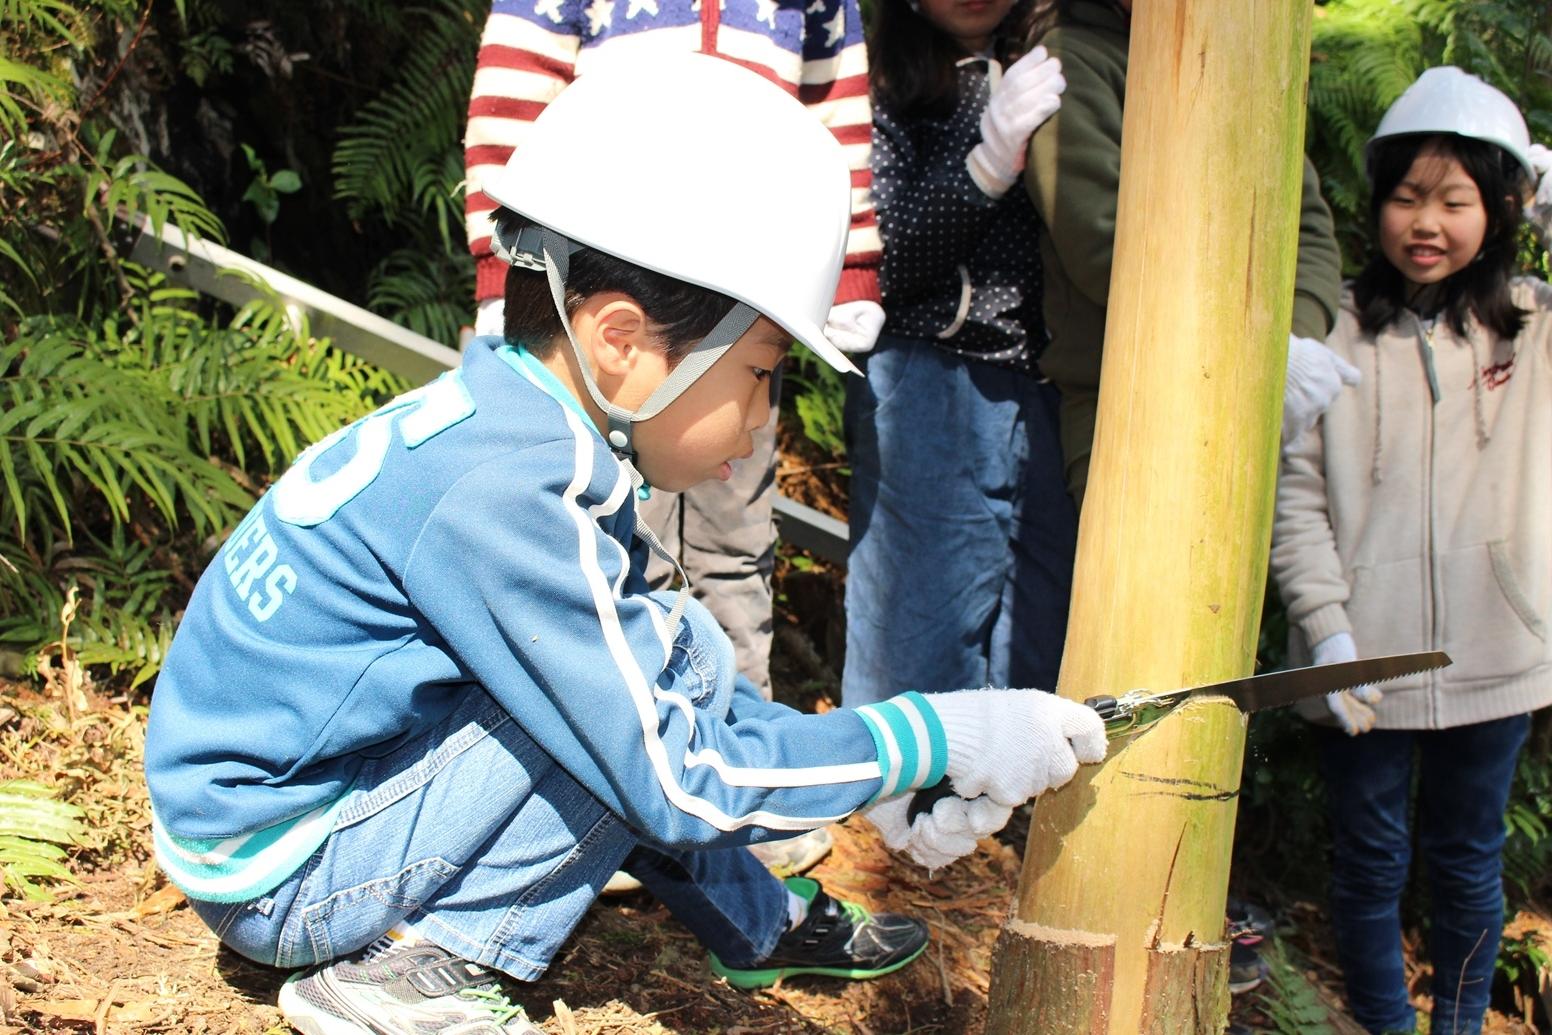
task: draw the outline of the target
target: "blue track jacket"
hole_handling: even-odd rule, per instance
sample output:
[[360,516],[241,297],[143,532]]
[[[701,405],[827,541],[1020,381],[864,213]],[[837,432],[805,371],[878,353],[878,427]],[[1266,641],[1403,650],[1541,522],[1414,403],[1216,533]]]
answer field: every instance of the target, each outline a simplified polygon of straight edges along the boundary
[[[476,683],[502,703],[527,733],[588,790],[652,841],[672,846],[745,844],[831,823],[870,801],[937,781],[947,761],[941,725],[918,695],[816,717],[741,692],[727,717],[697,710],[675,689],[665,608],[648,596],[633,538],[635,503],[630,479],[578,405],[535,359],[493,337],[472,341],[461,367],[315,444],[265,495],[225,543],[197,586],[155,689],[145,750],[160,856],[176,848],[222,860],[233,843],[325,815],[350,787],[364,756],[381,753],[442,717]],[[274,886],[303,860],[293,859],[263,882]],[[308,852],[327,836],[327,824],[314,822]]]

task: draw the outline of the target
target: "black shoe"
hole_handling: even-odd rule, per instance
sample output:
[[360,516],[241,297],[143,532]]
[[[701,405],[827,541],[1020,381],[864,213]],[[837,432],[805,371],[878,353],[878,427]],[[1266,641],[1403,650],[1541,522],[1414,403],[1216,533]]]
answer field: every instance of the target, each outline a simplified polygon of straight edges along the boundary
[[781,936],[772,952],[765,958],[745,968],[730,968],[711,953],[711,970],[737,988],[765,988],[788,976],[814,974],[859,980],[874,978],[896,971],[916,959],[926,948],[929,932],[924,922],[898,914],[874,915],[858,904],[837,901],[824,892],[817,881],[799,876],[785,879],[786,888],[809,902],[808,915],[799,926]]
[[1261,984],[1270,968],[1255,949],[1238,941],[1233,941],[1230,947],[1229,977],[1228,986],[1231,994],[1236,995],[1253,990]]
[[1272,936],[1275,931],[1275,924],[1272,917],[1265,909],[1230,896],[1226,910],[1228,938],[1246,945],[1254,945],[1267,938]]

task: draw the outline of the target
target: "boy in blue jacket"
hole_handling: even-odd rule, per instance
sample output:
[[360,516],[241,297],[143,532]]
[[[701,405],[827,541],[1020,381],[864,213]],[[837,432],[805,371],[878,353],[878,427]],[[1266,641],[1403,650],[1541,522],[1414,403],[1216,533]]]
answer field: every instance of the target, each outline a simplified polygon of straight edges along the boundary
[[[837,904],[811,879],[775,880],[749,852],[727,850],[827,825],[869,804],[891,844],[938,863],[968,849],[1016,805],[1104,755],[1104,729],[1090,709],[1035,691],[964,691],[809,716],[764,700],[734,670],[729,640],[685,593],[648,593],[641,572],[653,537],[635,524],[635,499],[646,483],[670,490],[728,475],[768,416],[768,380],[794,337],[843,370],[851,366],[822,336],[848,229],[848,174],[839,144],[798,102],[747,69],[687,54],[643,69],[600,71],[575,82],[548,107],[490,192],[499,202],[493,248],[509,262],[505,336],[472,341],[460,368],[310,447],[235,530],[197,586],[155,692],[145,755],[158,862],[226,945],[265,964],[300,969],[279,996],[285,1017],[306,1035],[538,1032],[502,994],[500,976],[537,979],[615,868],[631,871],[712,950],[712,970],[745,988],[808,972],[865,979],[899,969],[926,947],[922,923]],[[957,794],[907,825],[906,794],[948,776]]]

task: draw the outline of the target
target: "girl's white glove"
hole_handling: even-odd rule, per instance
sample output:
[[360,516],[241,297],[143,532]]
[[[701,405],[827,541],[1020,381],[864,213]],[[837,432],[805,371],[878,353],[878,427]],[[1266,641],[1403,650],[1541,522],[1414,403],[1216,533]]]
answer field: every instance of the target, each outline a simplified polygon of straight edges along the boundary
[[839,350],[846,353],[859,354],[870,352],[874,347],[885,322],[885,313],[879,304],[868,300],[856,300],[835,305],[830,310],[823,330],[825,337]]
[[948,754],[946,775],[955,794],[967,800],[985,794],[999,805],[1014,807],[1071,779],[1080,763],[1098,763],[1106,757],[1107,741],[1104,724],[1092,707],[1044,691],[987,689],[933,694],[926,696],[944,728]]
[[1029,138],[1036,129],[1060,108],[1060,96],[1066,86],[1059,59],[1049,56],[1044,47],[1037,47],[1009,67],[994,84],[980,122],[981,140],[966,157],[967,169],[973,181],[989,197],[1000,198],[1013,184],[1024,167]]
[[1301,435],[1312,427],[1340,393],[1344,385],[1357,385],[1361,380],[1361,371],[1316,340],[1290,334],[1288,351],[1282,426],[1282,446],[1287,448]]
[[1543,236],[1543,240],[1552,240],[1552,151],[1540,144],[1532,144],[1528,150],[1528,157],[1540,180],[1532,199],[1525,209],[1525,216]]
[[985,796],[968,801],[953,795],[940,799],[929,814],[918,816],[913,824],[907,824],[908,808],[915,795],[907,794],[889,799],[865,811],[864,815],[877,827],[886,845],[892,850],[904,853],[914,861],[930,870],[942,868],[974,851],[979,841],[1001,829],[1011,817],[1012,809]]
[[[1373,707],[1383,699],[1383,693],[1374,686],[1365,684],[1345,690],[1327,694],[1326,699],[1329,709],[1349,736],[1356,736],[1374,729],[1377,717]],[[1356,660],[1358,656],[1354,639],[1349,632],[1331,634],[1314,646],[1312,661],[1317,665]]]

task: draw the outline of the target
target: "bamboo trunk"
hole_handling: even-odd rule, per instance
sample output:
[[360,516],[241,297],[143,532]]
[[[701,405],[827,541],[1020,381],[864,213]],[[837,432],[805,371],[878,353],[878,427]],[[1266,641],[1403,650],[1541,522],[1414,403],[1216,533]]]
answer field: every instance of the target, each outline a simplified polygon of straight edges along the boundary
[[[1059,689],[1067,697],[1197,685],[1247,674],[1253,666],[1269,543],[1297,236],[1310,18],[1310,0],[1135,0],[1123,131],[1122,170],[1097,432],[1080,530],[1072,610]],[[1224,1029],[1228,996],[1223,914],[1246,723],[1231,703],[1221,699],[1190,702],[1150,730],[1113,745],[1108,761],[1038,801],[1013,918],[1002,932],[993,962],[987,1035],[1215,1033]]]

